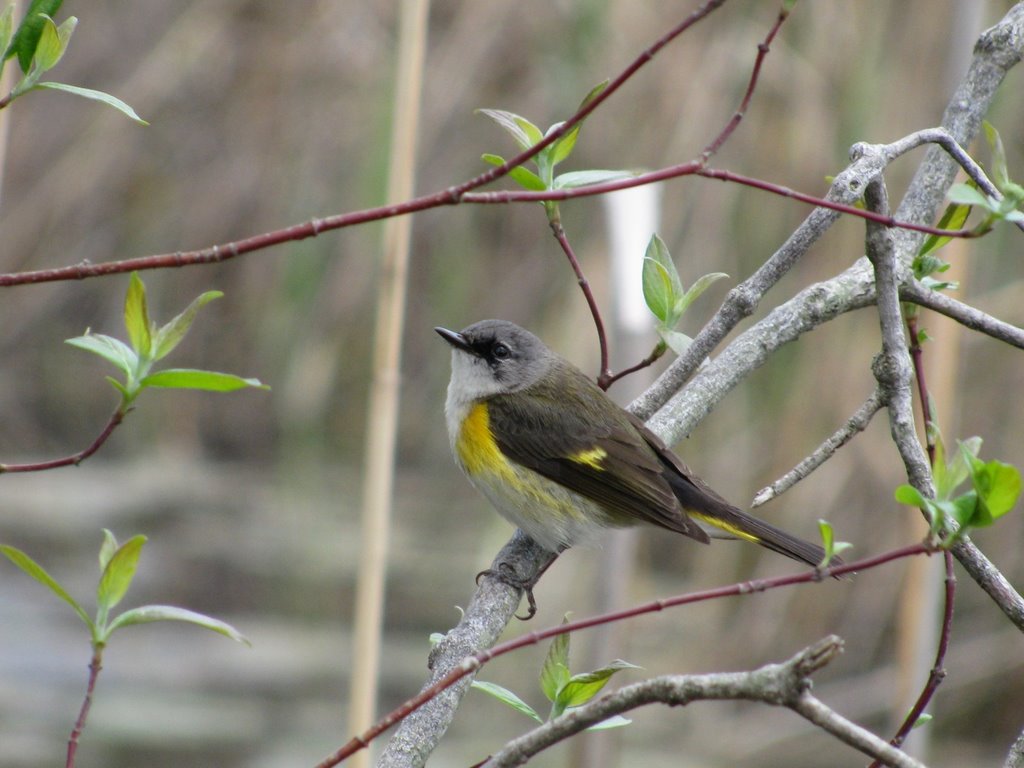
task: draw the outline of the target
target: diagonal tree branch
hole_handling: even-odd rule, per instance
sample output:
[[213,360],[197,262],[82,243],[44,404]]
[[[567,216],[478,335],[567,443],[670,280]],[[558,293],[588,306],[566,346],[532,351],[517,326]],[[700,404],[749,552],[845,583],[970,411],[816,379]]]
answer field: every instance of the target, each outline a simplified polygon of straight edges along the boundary
[[863,431],[877,412],[885,405],[880,391],[877,387],[848,420],[807,457],[800,462],[791,470],[770,485],[757,492],[751,506],[757,507],[777,497],[809,475],[826,461],[857,434]]
[[810,694],[811,683],[810,676],[838,656],[842,650],[842,642],[837,636],[829,636],[780,664],[769,664],[752,671],[698,675],[667,675],[626,686],[554,719],[511,741],[485,763],[486,768],[507,768],[524,764],[534,756],[553,745],[609,718],[652,703],[662,703],[671,706],[684,706],[700,701],[727,700],[746,700],[787,707],[851,746],[889,766],[900,768],[924,768],[921,764],[866,730],[839,715]]
[[930,289],[916,280],[909,279],[900,286],[900,294],[902,299],[936,311],[958,322],[966,327],[980,332],[1024,350],[1024,330],[1007,322],[999,320],[984,312],[939,292]]

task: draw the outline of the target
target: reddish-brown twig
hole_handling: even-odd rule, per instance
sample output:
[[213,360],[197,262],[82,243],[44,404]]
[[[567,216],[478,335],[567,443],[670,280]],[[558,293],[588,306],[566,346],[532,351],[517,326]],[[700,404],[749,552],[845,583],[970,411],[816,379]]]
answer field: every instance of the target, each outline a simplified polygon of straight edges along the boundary
[[103,445],[117,426],[122,423],[126,412],[119,407],[111,416],[104,428],[88,447],[76,453],[61,458],[39,462],[34,462],[19,464],[0,464],[0,474],[19,472],[29,472],[42,471],[67,466],[77,465],[91,456]]
[[[914,727],[945,677],[944,661],[948,649],[953,617],[956,579],[953,567],[953,555],[947,549],[944,553],[945,571],[945,601],[942,627],[934,661],[925,685],[901,726],[890,741],[891,746],[900,747]],[[876,759],[869,768],[880,768],[881,764]]]
[[95,648],[89,667],[89,676],[85,696],[77,718],[69,738],[66,761],[66,768],[73,768],[79,739],[84,728],[91,705],[97,679],[102,667],[102,648]]

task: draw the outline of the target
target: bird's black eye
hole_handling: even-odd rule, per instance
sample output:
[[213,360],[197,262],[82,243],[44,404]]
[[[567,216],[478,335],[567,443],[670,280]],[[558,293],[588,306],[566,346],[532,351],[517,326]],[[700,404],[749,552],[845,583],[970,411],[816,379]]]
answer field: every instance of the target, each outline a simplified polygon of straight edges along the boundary
[[504,360],[509,358],[512,353],[511,349],[505,344],[501,342],[497,342],[493,347],[491,352],[493,357],[498,360]]

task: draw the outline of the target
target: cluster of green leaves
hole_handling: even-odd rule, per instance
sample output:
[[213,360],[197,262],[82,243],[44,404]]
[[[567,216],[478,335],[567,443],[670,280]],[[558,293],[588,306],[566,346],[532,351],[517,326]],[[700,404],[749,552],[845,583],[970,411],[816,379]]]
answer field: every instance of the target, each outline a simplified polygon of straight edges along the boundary
[[[548,719],[553,719],[574,708],[580,707],[594,698],[604,687],[613,675],[620,670],[641,668],[620,659],[591,672],[572,674],[569,665],[570,637],[567,633],[555,637],[544,662],[540,677],[540,686],[551,707]],[[497,684],[478,680],[472,683],[472,687],[489,694],[519,712],[540,723],[545,722],[537,711],[511,691]],[[587,730],[599,730],[623,726],[632,722],[626,718],[616,715],[593,726]],[[563,624],[569,620],[565,617]]]
[[[929,424],[929,437],[934,443],[934,463],[932,468],[935,487],[935,499],[927,498],[911,485],[905,484],[896,489],[895,498],[900,503],[920,508],[928,519],[933,537],[949,545],[971,529],[990,526],[1014,507],[1021,492],[1021,475],[1016,467],[997,460],[983,461],[978,457],[982,441],[978,436],[958,443],[958,450],[947,460],[946,453],[942,437],[935,425]],[[971,488],[957,495],[956,490],[969,478]]]
[[58,597],[68,603],[89,629],[93,648],[98,651],[105,647],[114,631],[127,626],[160,621],[182,621],[208,629],[240,642],[250,644],[248,640],[229,624],[202,614],[182,608],[165,605],[148,605],[124,611],[115,617],[110,616],[112,609],[118,605],[131,585],[146,537],[138,534],[120,545],[109,530],[104,529],[104,540],[99,553],[100,577],[96,592],[96,617],[90,617],[83,608],[56,579],[28,555],[19,549],[0,544],[0,552],[29,576],[47,587]]
[[[568,158],[575,147],[582,125],[581,120],[558,139],[535,155],[531,162],[537,168],[535,172],[523,166],[517,166],[511,169],[508,175],[523,188],[529,191],[550,191],[575,188],[637,176],[635,171],[621,170],[586,170],[555,174],[556,166]],[[491,118],[512,137],[521,150],[527,150],[539,143],[552,132],[561,128],[563,123],[555,123],[544,133],[532,122],[526,118],[508,111],[495,109],[479,109],[479,113]],[[578,110],[583,109],[608,86],[606,81],[593,88],[582,101]],[[497,166],[505,165],[506,159],[497,154],[487,153],[481,156],[485,162]],[[550,221],[558,217],[557,201],[542,201]]]
[[270,389],[254,378],[244,378],[230,374],[194,369],[168,369],[153,371],[153,365],[174,350],[187,334],[200,308],[209,302],[222,296],[220,291],[208,291],[196,298],[187,308],[165,325],[157,326],[149,317],[145,287],[137,272],[132,272],[124,306],[124,318],[130,345],[112,337],[87,331],[85,335],[69,339],[65,343],[98,355],[112,364],[124,374],[124,381],[106,377],[122,396],[121,411],[125,412],[142,391],[148,387],[191,389],[226,392],[248,387]]
[[693,339],[675,328],[690,305],[713,283],[729,276],[718,272],[706,274],[696,280],[689,289],[685,289],[669,252],[663,240],[655,232],[649,241],[643,261],[642,284],[645,302],[657,321],[657,331],[661,339],[655,351],[656,356],[662,354],[666,345],[678,355],[682,355]]
[[113,96],[104,92],[58,82],[40,81],[41,77],[59,63],[65,52],[78,22],[77,17],[70,17],[58,26],[53,19],[64,0],[33,0],[19,27],[14,28],[15,3],[9,4],[0,14],[0,49],[4,50],[3,58],[0,62],[0,73],[9,59],[17,57],[23,75],[10,94],[4,97],[0,106],[5,106],[16,98],[34,89],[60,90],[101,102],[113,107],[140,124],[147,125],[129,105]]

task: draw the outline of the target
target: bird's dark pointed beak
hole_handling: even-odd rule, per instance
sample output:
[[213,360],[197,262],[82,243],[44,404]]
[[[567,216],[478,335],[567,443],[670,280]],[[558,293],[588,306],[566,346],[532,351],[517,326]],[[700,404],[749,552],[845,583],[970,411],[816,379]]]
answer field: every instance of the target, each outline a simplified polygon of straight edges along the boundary
[[442,327],[435,327],[434,330],[446,341],[454,348],[472,354],[476,353],[462,334]]

